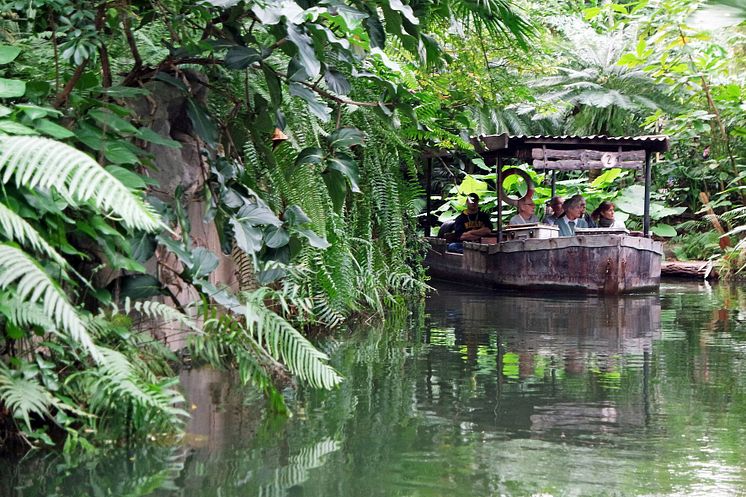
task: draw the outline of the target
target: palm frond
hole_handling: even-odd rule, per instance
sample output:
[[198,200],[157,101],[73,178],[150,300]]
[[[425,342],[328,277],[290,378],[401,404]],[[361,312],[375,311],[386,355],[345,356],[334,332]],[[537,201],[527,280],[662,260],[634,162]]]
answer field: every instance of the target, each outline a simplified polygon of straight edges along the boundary
[[13,178],[17,186],[46,190],[54,189],[73,205],[90,202],[97,207],[118,217],[121,223],[128,227],[148,231],[154,231],[162,227],[157,215],[144,201],[136,196],[119,181],[89,156],[63,143],[41,137],[13,136],[2,136],[0,140],[0,176],[5,184]]
[[91,339],[80,317],[75,309],[70,303],[62,290],[37,263],[23,251],[13,246],[6,244],[0,244],[0,289],[8,288],[12,284],[16,285],[17,300],[27,303],[34,304],[41,301],[44,313],[61,329],[69,333],[71,337],[89,353],[94,360],[98,361],[102,358],[100,352]]

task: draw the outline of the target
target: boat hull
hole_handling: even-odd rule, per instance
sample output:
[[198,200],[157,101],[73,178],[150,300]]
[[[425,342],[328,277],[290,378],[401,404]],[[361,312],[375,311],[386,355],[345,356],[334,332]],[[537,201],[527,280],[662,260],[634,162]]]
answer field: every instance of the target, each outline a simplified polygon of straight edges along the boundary
[[658,289],[660,282],[662,248],[660,243],[650,239],[625,235],[590,235],[558,238],[513,240],[496,244],[464,243],[464,254],[447,253],[445,239],[429,238],[430,247],[425,263],[432,277],[466,284],[492,288],[559,289],[585,293],[618,294]]

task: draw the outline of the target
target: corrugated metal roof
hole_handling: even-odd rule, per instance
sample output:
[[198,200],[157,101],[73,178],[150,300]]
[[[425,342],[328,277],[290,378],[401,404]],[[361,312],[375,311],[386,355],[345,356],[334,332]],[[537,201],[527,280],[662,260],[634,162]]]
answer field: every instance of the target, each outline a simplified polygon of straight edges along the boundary
[[[628,140],[637,141],[657,141],[661,142],[669,140],[666,135],[651,135],[629,136],[621,136],[621,137],[602,135],[589,135],[585,136],[581,135],[556,135],[552,136],[546,135],[509,135],[509,139],[526,139],[549,140],[577,140],[602,141],[624,141]],[[493,135],[497,137],[501,135]]]
[[[663,152],[669,149],[669,140],[666,135],[619,136],[593,135],[588,136],[574,135],[557,135],[553,136],[541,135],[509,135],[504,133],[496,135],[481,135],[470,139],[479,155],[493,157],[497,155],[508,157],[529,153],[530,149],[543,146],[566,150],[579,149],[585,149],[606,151],[625,150],[644,150],[650,152]],[[442,150],[430,150],[422,154],[426,157],[444,157],[450,155],[450,151]]]

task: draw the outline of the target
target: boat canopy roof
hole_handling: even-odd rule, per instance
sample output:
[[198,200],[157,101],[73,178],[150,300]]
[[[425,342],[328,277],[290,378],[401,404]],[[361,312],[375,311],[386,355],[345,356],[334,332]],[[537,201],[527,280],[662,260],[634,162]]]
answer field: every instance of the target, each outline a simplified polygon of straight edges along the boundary
[[[481,135],[470,139],[478,154],[485,159],[515,157],[529,162],[533,161],[533,166],[538,169],[547,169],[568,170],[619,167],[641,169],[645,155],[654,152],[663,152],[669,149],[670,144],[667,135],[630,136],[616,137],[600,135],[587,136],[571,135],[554,136],[534,135],[510,135],[505,133],[496,135]],[[426,158],[451,156],[452,152],[445,150],[433,150],[423,154]]]

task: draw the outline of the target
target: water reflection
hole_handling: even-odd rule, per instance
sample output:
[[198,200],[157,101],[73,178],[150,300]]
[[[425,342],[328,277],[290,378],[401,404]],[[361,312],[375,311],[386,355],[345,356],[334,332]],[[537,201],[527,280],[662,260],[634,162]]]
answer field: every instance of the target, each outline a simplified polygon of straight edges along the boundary
[[109,453],[91,461],[65,463],[61,458],[29,458],[21,464],[0,466],[0,495],[32,497],[44,495],[273,496],[449,496],[746,495],[746,342],[746,291],[742,288],[677,285],[663,287],[661,294],[606,298],[499,294],[443,289],[429,300],[425,309],[409,315],[394,315],[380,326],[368,327],[321,343],[347,380],[334,392],[300,390],[290,396],[294,417],[286,421],[267,415],[256,402],[246,401],[244,389],[229,375],[206,370],[189,371],[182,376],[193,416],[183,448],[145,448]]

